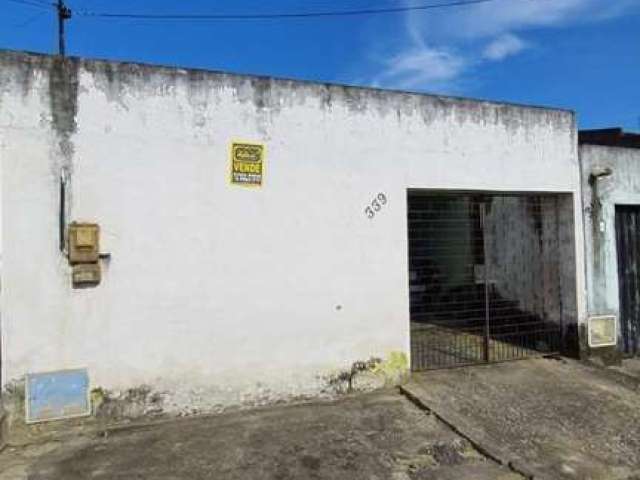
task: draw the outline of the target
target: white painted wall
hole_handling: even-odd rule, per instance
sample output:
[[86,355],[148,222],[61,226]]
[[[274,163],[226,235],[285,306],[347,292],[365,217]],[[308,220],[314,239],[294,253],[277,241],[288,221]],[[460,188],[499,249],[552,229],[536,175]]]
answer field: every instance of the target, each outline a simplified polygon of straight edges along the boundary
[[[618,269],[615,222],[615,205],[640,205],[640,150],[636,149],[591,145],[581,145],[579,150],[582,167],[582,178],[585,213],[585,240],[587,260],[588,311],[590,315],[609,314],[619,315]],[[589,183],[589,174],[602,172],[608,167],[613,171],[610,176],[602,177],[597,183],[597,191],[602,206],[597,218],[592,215],[594,198],[593,189]]]
[[[74,61],[78,71],[77,128],[70,138],[74,153],[64,156],[51,107],[50,75],[55,59],[3,52],[0,56],[0,154],[2,161],[3,292],[3,378],[11,380],[33,371],[87,366],[94,386],[122,388],[146,383],[169,393],[174,406],[222,404],[285,394],[317,393],[325,381],[318,377],[357,360],[409,349],[409,316],[406,229],[406,189],[413,188],[574,192],[577,252],[582,250],[582,227],[574,116],[569,112],[419,95],[102,62]],[[96,289],[71,290],[69,265],[58,250],[58,175],[62,164],[72,168],[70,220],[99,222],[102,229],[102,251],[113,254]],[[229,146],[234,138],[267,144],[266,176],[263,188],[252,190],[229,185]],[[381,191],[390,201],[372,221],[365,216],[364,208]],[[578,274],[579,317],[583,310],[583,277]],[[581,253],[575,269],[583,272]]]

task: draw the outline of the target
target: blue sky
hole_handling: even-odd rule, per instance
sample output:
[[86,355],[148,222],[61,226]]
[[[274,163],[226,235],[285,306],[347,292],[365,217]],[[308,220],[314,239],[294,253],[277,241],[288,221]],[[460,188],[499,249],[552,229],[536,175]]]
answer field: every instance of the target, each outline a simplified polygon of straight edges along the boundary
[[[447,0],[187,0],[179,2],[167,0],[67,0],[77,14],[68,24],[68,54],[74,55],[165,64],[454,95],[576,109],[581,129],[616,126],[640,132],[640,0],[501,0],[469,6],[379,16],[285,20],[199,21],[111,20],[81,16],[81,12],[174,13],[257,13],[334,10],[442,3]],[[3,8],[0,20],[0,48],[53,52],[56,45],[55,12],[20,3],[45,3],[45,0],[0,0]]]

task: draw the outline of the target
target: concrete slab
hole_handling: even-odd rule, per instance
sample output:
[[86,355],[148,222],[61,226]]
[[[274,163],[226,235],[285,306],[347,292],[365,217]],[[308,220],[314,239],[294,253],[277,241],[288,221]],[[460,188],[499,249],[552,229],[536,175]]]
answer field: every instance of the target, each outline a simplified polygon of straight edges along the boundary
[[523,480],[520,476],[488,459],[434,416],[418,408],[395,390],[342,398],[338,401],[266,408],[207,417],[198,417],[126,428],[120,427],[108,430],[101,436],[92,435],[26,447],[9,447],[0,457],[0,480],[36,480],[125,479],[173,480],[177,479],[282,480],[291,479],[366,480]]
[[610,367],[612,369],[635,379],[638,384],[640,384],[640,358],[632,358],[630,359],[626,359],[622,361],[622,365],[618,366]]
[[606,371],[591,368],[570,360],[536,359],[487,366],[435,371],[415,375],[410,383],[404,387],[407,393],[475,443],[487,454],[535,478],[608,480],[631,479],[640,469],[640,395],[616,380],[615,376],[607,377]]

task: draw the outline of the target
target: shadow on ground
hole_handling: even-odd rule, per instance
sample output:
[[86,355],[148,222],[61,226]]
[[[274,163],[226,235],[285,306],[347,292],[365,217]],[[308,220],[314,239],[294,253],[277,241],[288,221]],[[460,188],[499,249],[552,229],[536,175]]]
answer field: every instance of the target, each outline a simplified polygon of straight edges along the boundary
[[268,408],[209,417],[200,417],[113,431],[105,437],[90,437],[5,451],[0,457],[0,480],[27,478],[31,480],[125,479],[188,480],[209,479],[328,479],[460,480],[515,480],[521,478],[479,454],[470,443],[460,437],[433,416],[421,410],[394,390],[343,398],[334,402]]

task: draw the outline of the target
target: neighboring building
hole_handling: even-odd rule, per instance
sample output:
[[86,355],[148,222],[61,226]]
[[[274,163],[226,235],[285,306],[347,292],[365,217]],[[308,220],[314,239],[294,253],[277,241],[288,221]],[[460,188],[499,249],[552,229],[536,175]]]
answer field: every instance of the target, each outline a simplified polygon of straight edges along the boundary
[[618,349],[625,354],[637,355],[640,351],[640,134],[624,133],[621,129],[580,131],[579,135],[582,176],[587,261],[588,315],[610,314],[618,317]]
[[2,163],[2,380],[6,386],[31,373],[86,367],[94,389],[123,390],[144,386],[161,395],[164,411],[206,410],[232,404],[264,402],[325,392],[339,373],[375,356],[385,361],[376,372],[401,371],[409,365],[416,369],[505,360],[567,349],[576,343],[578,324],[585,320],[583,233],[575,117],[568,111],[465,99],[172,68],[9,52],[0,52],[0,156]]
[[579,143],[582,144],[596,145],[617,147],[640,148],[640,134],[624,132],[622,128],[610,128],[608,129],[584,130],[579,131]]

